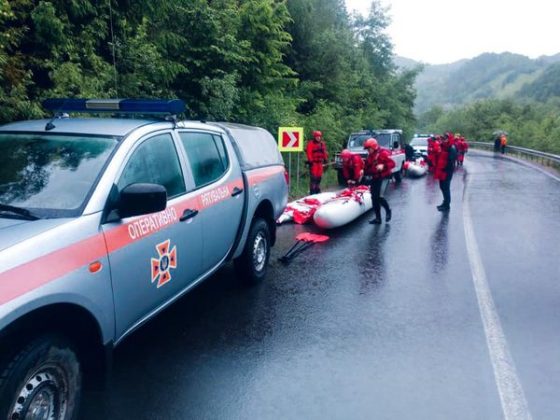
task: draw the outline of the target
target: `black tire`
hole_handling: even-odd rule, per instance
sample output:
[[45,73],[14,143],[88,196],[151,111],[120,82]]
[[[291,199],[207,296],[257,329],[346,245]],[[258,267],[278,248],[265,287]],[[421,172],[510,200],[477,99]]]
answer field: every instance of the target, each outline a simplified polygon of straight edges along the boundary
[[266,275],[267,267],[270,256],[270,252],[271,240],[269,227],[265,220],[261,218],[255,218],[252,223],[246,242],[244,251],[242,255],[234,261],[236,270],[242,282],[248,285],[253,285],[261,282]]
[[346,181],[342,173],[342,170],[338,169],[337,170],[337,179],[339,186],[346,186]]
[[33,341],[22,349],[13,357],[5,361],[0,367],[0,419],[23,419],[35,409],[52,414],[51,418],[59,420],[71,420],[77,418],[82,390],[82,373],[77,354],[69,343],[61,337],[53,335],[47,335]]

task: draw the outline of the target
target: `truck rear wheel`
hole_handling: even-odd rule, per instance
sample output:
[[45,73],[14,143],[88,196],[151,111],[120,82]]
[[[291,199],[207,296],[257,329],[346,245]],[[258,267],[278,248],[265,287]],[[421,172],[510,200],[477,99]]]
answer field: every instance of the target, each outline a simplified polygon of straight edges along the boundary
[[76,353],[68,342],[61,337],[53,335],[48,335],[35,340],[21,350],[13,357],[0,366],[0,419],[45,419],[68,420],[77,418],[82,388],[82,376],[80,364]]
[[243,283],[250,285],[256,284],[262,281],[266,274],[268,262],[270,255],[271,240],[269,227],[265,220],[261,218],[256,218],[253,221],[248,235],[244,250],[242,255],[234,261],[236,269]]

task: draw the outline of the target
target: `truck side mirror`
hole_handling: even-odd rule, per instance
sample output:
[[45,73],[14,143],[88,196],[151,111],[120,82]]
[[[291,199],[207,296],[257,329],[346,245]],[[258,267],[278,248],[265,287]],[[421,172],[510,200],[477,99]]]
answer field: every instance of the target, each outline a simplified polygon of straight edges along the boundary
[[135,183],[127,186],[120,192],[117,207],[120,218],[123,218],[152,213],[165,210],[167,203],[167,192],[165,187],[159,184],[141,183]]

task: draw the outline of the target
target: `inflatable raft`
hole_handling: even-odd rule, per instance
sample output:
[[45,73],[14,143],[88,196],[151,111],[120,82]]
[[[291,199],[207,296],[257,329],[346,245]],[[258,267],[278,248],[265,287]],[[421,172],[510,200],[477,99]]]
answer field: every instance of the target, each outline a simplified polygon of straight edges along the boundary
[[361,186],[351,189],[346,189],[342,191],[334,198],[320,206],[315,212],[313,216],[314,223],[319,227],[326,229],[330,229],[339,227],[349,223],[356,219],[372,208],[372,204],[370,192],[368,186]]
[[284,211],[277,221],[277,224],[281,224],[287,222],[292,221],[299,224],[304,224],[309,222],[313,219],[313,215],[320,206],[336,197],[338,193],[334,192],[326,192],[308,196],[298,200],[288,203]]
[[427,172],[428,168],[427,164],[423,158],[419,158],[414,161],[405,162],[405,166],[406,172],[408,177],[414,178],[418,178],[424,176]]

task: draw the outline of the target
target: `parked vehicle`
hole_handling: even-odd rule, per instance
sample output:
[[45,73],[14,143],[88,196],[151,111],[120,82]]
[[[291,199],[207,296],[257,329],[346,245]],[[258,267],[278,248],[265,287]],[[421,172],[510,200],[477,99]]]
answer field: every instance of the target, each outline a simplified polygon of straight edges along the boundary
[[[395,167],[392,172],[394,178],[396,182],[401,182],[404,170],[405,153],[403,147],[403,135],[402,130],[396,129],[384,129],[382,130],[364,130],[350,134],[345,146],[345,148],[349,150],[353,153],[357,153],[361,155],[364,160],[367,156],[367,151],[363,148],[363,144],[366,139],[373,137],[377,140],[379,145],[384,148],[390,150],[392,159],[395,161]],[[338,180],[340,185],[345,185],[344,177],[342,175],[342,158],[336,153],[334,167],[337,171]]]
[[[252,284],[263,280],[276,234],[275,221],[287,203],[288,190],[284,164],[273,136],[263,129],[235,124],[177,121],[172,115],[185,111],[182,100],[72,100],[46,100],[44,106],[56,113],[54,119],[18,122],[0,126],[0,419],[32,418],[75,419],[79,404],[84,372],[99,368],[115,346],[129,334],[209,276],[228,261],[233,260],[242,280]],[[149,118],[68,118],[68,112],[99,112],[150,114]]]
[[412,146],[414,150],[414,157],[417,158],[422,157],[427,158],[428,143],[428,139],[432,136],[425,134],[415,134],[410,142],[410,146]]

